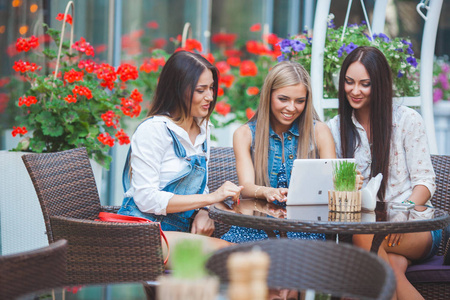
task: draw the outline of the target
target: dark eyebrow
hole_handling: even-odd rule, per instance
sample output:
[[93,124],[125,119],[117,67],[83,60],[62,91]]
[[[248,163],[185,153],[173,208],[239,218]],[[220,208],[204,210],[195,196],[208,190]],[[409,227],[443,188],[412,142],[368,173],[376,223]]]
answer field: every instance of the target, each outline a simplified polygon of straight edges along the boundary
[[[346,76],[346,79],[349,79],[354,81],[354,79],[349,76]],[[360,80],[361,82],[364,81],[370,81],[370,79],[364,79]]]
[[195,86],[198,88],[199,87],[207,87],[213,85],[214,83],[215,82],[211,83],[211,85],[203,84],[204,85],[199,85]]

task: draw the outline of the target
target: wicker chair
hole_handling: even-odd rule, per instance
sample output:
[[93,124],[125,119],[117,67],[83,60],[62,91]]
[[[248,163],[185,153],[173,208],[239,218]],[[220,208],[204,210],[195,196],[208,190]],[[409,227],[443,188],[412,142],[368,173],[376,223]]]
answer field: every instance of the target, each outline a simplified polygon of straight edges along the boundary
[[[443,231],[443,239],[438,252],[436,256],[424,262],[410,266],[407,270],[406,275],[410,281],[422,295],[426,299],[450,299],[450,265],[443,265],[445,259],[450,262],[450,226]],[[431,201],[434,206],[443,210],[450,214],[450,156],[442,155],[432,155],[431,157],[436,176],[436,191]]]
[[14,299],[19,296],[48,289],[61,287],[64,285],[66,276],[66,264],[67,240],[60,240],[45,247],[39,249],[5,256],[0,256],[0,298],[5,300]]
[[[238,185],[238,180],[236,170],[236,164],[234,152],[232,147],[212,147],[210,153],[210,158],[208,168],[208,187],[210,192],[214,192],[216,190],[226,181],[230,181]],[[213,236],[219,238],[230,229],[230,225],[215,222],[215,231]]]
[[164,272],[160,231],[159,223],[143,223],[139,224],[100,222],[95,221],[101,211],[115,212],[118,207],[111,207],[101,206],[91,166],[85,148],[80,148],[55,153],[35,154],[27,154],[22,157],[33,183],[39,199],[45,222],[48,239],[50,243],[58,239],[68,239],[67,274],[67,284],[90,284],[116,282],[151,281]]
[[207,262],[206,266],[209,271],[219,277],[222,282],[229,282],[226,260],[230,254],[235,252],[250,251],[256,246],[263,251],[268,253],[271,261],[267,281],[269,288],[279,288],[300,290],[309,289],[324,293],[329,293],[335,296],[342,296],[346,298],[369,299],[390,299],[395,289],[395,277],[392,270],[383,260],[371,253],[347,244],[336,244],[332,242],[280,239],[271,239],[262,241],[242,244],[221,249],[212,255]]

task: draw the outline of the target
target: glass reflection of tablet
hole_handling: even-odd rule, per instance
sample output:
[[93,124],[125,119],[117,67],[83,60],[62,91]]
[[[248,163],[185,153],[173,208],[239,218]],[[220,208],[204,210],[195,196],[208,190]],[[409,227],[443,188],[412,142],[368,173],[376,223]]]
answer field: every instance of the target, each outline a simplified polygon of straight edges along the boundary
[[312,221],[328,221],[328,215],[329,211],[328,209],[328,205],[286,205],[287,215],[287,219],[305,220]]

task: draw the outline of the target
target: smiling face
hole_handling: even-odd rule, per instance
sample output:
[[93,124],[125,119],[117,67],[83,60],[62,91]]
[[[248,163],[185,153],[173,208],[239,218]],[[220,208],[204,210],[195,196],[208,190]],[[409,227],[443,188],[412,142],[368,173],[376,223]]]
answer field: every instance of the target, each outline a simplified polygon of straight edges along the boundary
[[294,121],[298,118],[305,109],[307,98],[307,89],[304,84],[298,83],[300,84],[280,88],[272,91],[271,98],[271,122],[273,130],[279,135],[289,129]]
[[371,82],[370,77],[366,69],[362,63],[358,61],[354,61],[348,68],[346,73],[344,82],[346,97],[353,109],[358,110],[366,110],[370,108],[371,92]]
[[212,71],[206,68],[200,76],[194,91],[191,108],[191,117],[204,118],[208,115],[210,106],[214,96],[214,81]]

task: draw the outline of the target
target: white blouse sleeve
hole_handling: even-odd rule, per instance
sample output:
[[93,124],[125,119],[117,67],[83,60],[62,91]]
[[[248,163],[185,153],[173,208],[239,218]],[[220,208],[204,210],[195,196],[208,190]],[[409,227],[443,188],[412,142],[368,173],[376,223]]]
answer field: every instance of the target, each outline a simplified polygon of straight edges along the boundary
[[335,144],[336,157],[338,158],[342,158],[341,147],[340,128],[339,114],[332,119],[327,122],[328,127],[329,127],[333,137]]
[[131,184],[134,189],[133,197],[137,206],[142,212],[149,213],[153,213],[159,215],[165,215],[167,206],[170,199],[175,194],[159,190],[160,186],[160,174],[164,155],[169,147],[173,147],[172,143],[172,139],[168,133],[165,122],[155,122],[147,121],[138,127],[132,138],[131,166],[132,168],[132,180]]
[[407,166],[410,176],[412,187],[419,185],[423,185],[427,187],[433,197],[436,188],[435,181],[435,175],[431,160],[429,148],[423,119],[415,110],[410,109],[404,118],[404,122],[402,128],[403,142],[406,158]]

